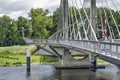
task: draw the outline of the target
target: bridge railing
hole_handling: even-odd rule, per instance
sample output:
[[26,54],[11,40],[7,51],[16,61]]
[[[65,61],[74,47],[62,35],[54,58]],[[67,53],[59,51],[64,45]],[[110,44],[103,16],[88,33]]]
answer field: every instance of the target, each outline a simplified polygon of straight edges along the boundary
[[64,46],[70,46],[75,48],[79,48],[93,52],[100,54],[106,55],[109,56],[116,58],[119,58],[120,60],[120,43],[116,43],[106,42],[95,41],[81,40],[66,40],[60,39],[62,40],[58,39],[60,40],[52,39],[35,39],[31,40],[28,40],[29,42],[37,45],[44,44],[54,45],[55,44],[60,44]]
[[60,41],[58,42],[61,44],[68,45],[74,47],[79,48],[93,52],[105,55],[110,56],[115,58],[119,58],[120,60],[120,43],[114,43],[106,42],[94,41],[80,40],[69,40],[68,42]]

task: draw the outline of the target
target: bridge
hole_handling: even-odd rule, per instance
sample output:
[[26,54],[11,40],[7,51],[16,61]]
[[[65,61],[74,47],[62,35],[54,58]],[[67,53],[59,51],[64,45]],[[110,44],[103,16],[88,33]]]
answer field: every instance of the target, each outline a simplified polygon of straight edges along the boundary
[[[44,50],[45,50],[55,55],[59,58],[62,59],[62,64],[71,66],[72,65],[81,65],[79,64],[86,65],[83,63],[87,63],[87,65],[91,65],[92,63],[95,68],[96,66],[96,58],[98,57],[106,61],[116,65],[120,71],[120,41],[119,43],[120,35],[120,22],[114,17],[117,16],[119,19],[120,17],[119,7],[120,1],[118,0],[61,0],[60,5],[60,16],[59,20],[60,20],[59,30],[50,37],[48,38],[50,39],[34,39],[24,38],[27,44],[33,44],[39,45],[43,44],[47,46],[44,46]],[[81,62],[73,59],[71,55],[73,54],[73,51],[79,52],[81,54],[88,55],[88,58]],[[113,15],[115,14],[116,12],[116,15]]]

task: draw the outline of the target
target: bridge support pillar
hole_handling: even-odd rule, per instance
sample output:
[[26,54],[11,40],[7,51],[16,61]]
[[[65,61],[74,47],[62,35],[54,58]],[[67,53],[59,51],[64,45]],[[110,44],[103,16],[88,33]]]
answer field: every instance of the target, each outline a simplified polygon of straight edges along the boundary
[[91,56],[89,60],[92,64],[91,70],[94,72],[96,72],[97,68],[97,59],[98,55],[92,54],[88,55]]
[[117,73],[115,74],[117,74],[116,78],[118,79],[115,80],[120,80],[120,65],[116,65],[118,69]]
[[120,65],[117,65],[117,67],[120,73]]
[[65,66],[69,67],[76,66],[86,66],[84,67],[89,66],[93,65],[88,61],[88,59],[87,58],[83,60],[77,60],[72,57],[71,54],[70,50],[68,48],[64,48],[62,58],[62,65]]
[[93,64],[92,69],[93,72],[96,72],[97,68],[97,56],[94,56],[94,59],[92,63]]
[[72,58],[70,54],[69,49],[65,48],[64,48],[63,52],[62,61],[62,65],[67,66],[71,66],[72,64],[72,59],[70,58]]
[[117,71],[116,75],[117,73],[116,80],[120,80],[120,70],[118,71]]

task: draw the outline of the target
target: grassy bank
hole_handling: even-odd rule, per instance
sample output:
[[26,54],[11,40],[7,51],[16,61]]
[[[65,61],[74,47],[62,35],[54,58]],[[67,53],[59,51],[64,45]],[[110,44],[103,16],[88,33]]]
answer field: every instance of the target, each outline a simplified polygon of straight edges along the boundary
[[[31,45],[27,46],[18,46],[4,47],[0,47],[0,66],[19,66],[23,64],[26,64],[26,50],[29,49],[30,49],[30,50],[32,54],[35,50],[36,51],[37,48],[35,47],[37,46]],[[54,57],[44,56],[37,55],[31,54],[31,63],[35,63],[50,62],[57,61],[57,58]]]
[[31,53],[32,53],[38,48],[34,45],[22,46],[17,45],[19,46],[15,46],[5,47],[0,47],[0,53],[13,54],[26,54],[26,50],[29,49],[30,49]]
[[[19,66],[23,64],[26,64],[26,50],[29,49],[30,49],[31,55],[31,63],[43,63],[46,62],[44,63],[49,62],[55,62],[59,60],[55,57],[45,56],[36,55],[32,54],[37,50],[37,47],[34,45],[29,45],[27,46],[18,46],[4,47],[0,47],[0,66]],[[81,59],[84,57],[82,56],[76,56],[73,58],[77,59]],[[103,63],[106,61],[100,60],[102,59],[97,59],[97,62],[99,63]]]
[[[83,56],[74,56],[74,59],[80,60],[81,59],[85,57]],[[100,63],[104,63],[105,61],[101,59],[97,58],[97,62]]]

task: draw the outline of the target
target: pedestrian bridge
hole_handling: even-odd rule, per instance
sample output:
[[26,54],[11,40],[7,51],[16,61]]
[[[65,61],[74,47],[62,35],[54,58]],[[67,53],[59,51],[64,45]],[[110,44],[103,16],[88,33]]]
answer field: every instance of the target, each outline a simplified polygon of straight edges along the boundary
[[[59,30],[50,37],[48,38],[50,39],[34,39],[24,38],[25,42],[29,44],[34,44],[38,45],[45,44],[54,47],[62,47],[67,49],[72,50],[78,51],[86,54],[90,56],[92,61],[93,58],[93,60],[96,59],[91,57],[96,57],[96,56],[104,60],[112,63],[116,65],[120,68],[120,45],[119,41],[120,35],[120,24],[117,18],[119,18],[120,18],[120,14],[118,4],[115,4],[115,1],[119,1],[117,2],[120,3],[120,1],[116,0],[112,1],[114,0],[108,1],[110,0],[98,0],[100,1],[94,0],[89,0],[91,1],[85,0],[61,0],[60,7],[60,16],[59,20],[60,25],[59,26]],[[68,51],[66,49],[64,54],[62,54],[62,58],[67,54],[70,52]],[[114,7],[116,12],[114,12],[109,4],[112,4]],[[56,52],[53,48],[51,49],[55,52]],[[89,2],[90,6],[89,8],[88,4]],[[116,15],[114,15],[115,13]],[[117,15],[117,17],[115,16]]]
[[33,39],[33,41],[32,39],[30,43],[30,39],[27,43],[31,44],[42,45],[40,44],[45,44],[53,46],[56,46],[63,47],[75,50],[89,55],[89,54],[93,53],[91,54],[95,54],[99,56],[98,57],[104,60],[112,63],[118,65],[120,65],[120,43],[103,42],[97,41],[80,40],[56,40],[40,39]]

